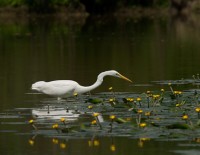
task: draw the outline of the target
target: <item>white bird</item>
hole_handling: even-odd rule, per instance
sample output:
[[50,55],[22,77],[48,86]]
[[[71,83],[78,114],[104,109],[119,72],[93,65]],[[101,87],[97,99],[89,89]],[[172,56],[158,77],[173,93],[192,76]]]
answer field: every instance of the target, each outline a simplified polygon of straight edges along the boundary
[[82,94],[88,92],[89,92],[94,89],[101,85],[105,76],[111,76],[121,78],[130,82],[132,82],[132,81],[114,70],[109,70],[111,71],[106,71],[99,74],[96,81],[93,85],[89,86],[82,86],[77,83],[77,82],[70,80],[58,80],[47,82],[43,81],[39,81],[33,84],[32,85],[32,90],[35,90],[44,94],[51,95],[49,96],[57,97],[58,100],[62,98],[73,96],[75,94]]

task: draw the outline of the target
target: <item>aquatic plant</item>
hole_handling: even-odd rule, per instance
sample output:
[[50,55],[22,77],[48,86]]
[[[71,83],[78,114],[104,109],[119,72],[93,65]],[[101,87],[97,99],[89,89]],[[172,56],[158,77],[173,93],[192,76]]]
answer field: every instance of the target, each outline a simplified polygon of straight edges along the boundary
[[29,119],[29,125],[30,123],[32,127],[36,130],[37,130],[37,128],[35,124],[35,122],[32,118],[30,121]]
[[[128,136],[132,138],[136,138],[140,139],[138,144],[142,147],[146,141],[141,139],[146,137],[151,139],[156,138],[168,139],[171,138],[187,138],[189,137],[196,138],[200,137],[199,131],[200,127],[200,108],[198,95],[200,91],[197,84],[200,82],[197,78],[193,79],[188,79],[184,80],[170,81],[170,86],[168,81],[160,81],[156,83],[162,83],[162,89],[147,91],[143,93],[135,93],[129,92],[121,93],[115,92],[114,99],[112,92],[108,92],[96,94],[90,96],[86,95],[74,97],[67,101],[62,101],[62,104],[58,105],[56,100],[49,100],[42,103],[43,107],[45,103],[45,108],[37,109],[33,109],[34,119],[29,119],[28,124],[35,129],[31,132],[38,134],[44,134],[54,138],[58,136],[61,137],[69,136],[86,137],[86,138],[95,136]],[[98,139],[92,138],[88,146],[95,147],[99,145]],[[110,150],[114,151],[116,148],[113,143],[110,146]],[[93,103],[88,101],[94,101],[97,99],[103,101]],[[185,84],[187,85],[187,89],[180,89]],[[34,142],[30,142],[29,145],[34,145]],[[195,136],[190,134],[195,131]],[[74,115],[75,119],[71,119]],[[61,144],[61,142],[55,142],[56,143]],[[35,140],[31,138],[30,140]]]

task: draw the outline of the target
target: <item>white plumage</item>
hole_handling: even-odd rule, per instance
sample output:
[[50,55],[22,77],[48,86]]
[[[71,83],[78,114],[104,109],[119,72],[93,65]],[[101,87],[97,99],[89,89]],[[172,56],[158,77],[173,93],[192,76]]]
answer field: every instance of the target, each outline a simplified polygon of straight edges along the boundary
[[70,80],[58,80],[47,82],[43,81],[39,81],[33,84],[32,85],[32,90],[35,90],[42,93],[52,96],[57,97],[58,99],[72,96],[76,93],[78,94],[82,94],[90,91],[96,88],[101,85],[105,76],[112,76],[116,77],[121,78],[130,82],[133,82],[127,78],[116,71],[114,70],[109,70],[111,71],[106,71],[99,74],[96,81],[93,85],[89,86],[82,86],[77,83],[77,82]]

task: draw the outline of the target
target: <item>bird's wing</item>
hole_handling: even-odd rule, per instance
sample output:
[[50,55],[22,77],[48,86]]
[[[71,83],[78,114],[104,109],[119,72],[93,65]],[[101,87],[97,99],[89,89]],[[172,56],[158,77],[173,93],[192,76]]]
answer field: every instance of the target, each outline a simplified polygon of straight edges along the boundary
[[47,82],[49,86],[50,85],[55,87],[59,87],[72,86],[76,86],[77,84],[77,82],[70,80],[57,80],[55,81]]
[[74,94],[73,93],[77,85],[77,82],[69,80],[59,80],[55,81],[47,82],[47,85],[52,89],[48,89],[52,92],[48,92],[50,93],[58,95],[65,95],[69,96]]

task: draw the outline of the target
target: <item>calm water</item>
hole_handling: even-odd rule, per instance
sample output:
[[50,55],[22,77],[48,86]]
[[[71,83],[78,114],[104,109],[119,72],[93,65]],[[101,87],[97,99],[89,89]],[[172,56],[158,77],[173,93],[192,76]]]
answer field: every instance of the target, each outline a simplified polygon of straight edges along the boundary
[[[159,18],[125,19],[105,18],[100,18],[72,19],[68,21],[48,19],[9,20],[6,22],[0,19],[0,64],[1,68],[0,75],[0,113],[5,114],[17,108],[32,108],[38,105],[43,97],[31,94],[30,88],[32,83],[36,81],[43,80],[48,81],[58,79],[72,79],[77,81],[83,85],[89,85],[95,82],[97,76],[100,72],[111,69],[115,69],[134,81],[133,85],[119,79],[111,78],[106,78],[102,86],[101,86],[93,92],[106,92],[111,85],[116,91],[125,92],[142,92],[147,90],[161,88],[156,86],[151,86],[152,81],[161,80],[171,80],[185,78],[191,78],[193,74],[199,73],[200,59],[200,28],[199,15],[189,17],[179,18],[164,17]],[[53,143],[52,138],[40,136],[36,136],[33,147],[29,142],[31,135],[21,133],[29,133],[32,129],[25,122],[31,117],[27,116],[22,118],[0,118],[1,122],[0,127],[0,154],[72,154],[96,154],[100,155],[115,154],[152,154],[159,153],[164,155],[173,154],[186,154],[195,155],[200,153],[199,145],[190,141],[175,141],[141,140],[122,137],[98,137],[96,145],[91,146],[88,144],[90,139],[59,139],[58,144]],[[115,147],[114,151],[111,150],[111,144]],[[13,124],[15,121],[20,123]]]

